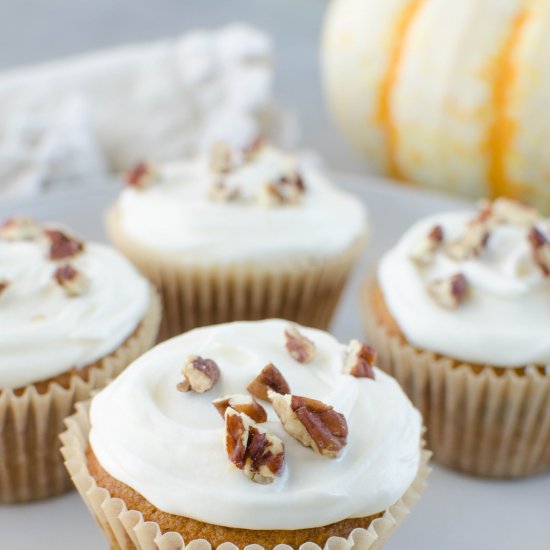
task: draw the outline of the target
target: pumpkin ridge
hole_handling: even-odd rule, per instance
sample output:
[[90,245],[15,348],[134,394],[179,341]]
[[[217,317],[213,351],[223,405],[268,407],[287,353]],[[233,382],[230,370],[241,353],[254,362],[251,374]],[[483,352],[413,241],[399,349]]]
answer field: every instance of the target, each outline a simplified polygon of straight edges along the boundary
[[494,108],[494,120],[489,130],[488,143],[489,159],[488,176],[489,194],[493,198],[503,195],[515,197],[518,193],[519,184],[512,181],[508,176],[505,162],[507,153],[511,148],[511,144],[516,131],[517,123],[507,112],[507,107],[509,103],[509,97],[517,75],[516,67],[513,61],[513,55],[516,47],[520,41],[523,30],[528,19],[529,12],[527,8],[523,8],[518,13],[511,24],[510,31],[504,42],[495,62],[495,76],[492,83],[492,96]]
[[380,86],[377,114],[377,120],[384,130],[388,160],[388,172],[394,179],[404,180],[397,160],[398,138],[398,133],[394,123],[391,105],[391,98],[398,76],[400,64],[403,54],[407,33],[424,0],[412,0],[402,11],[397,20],[392,34],[390,59],[388,69]]

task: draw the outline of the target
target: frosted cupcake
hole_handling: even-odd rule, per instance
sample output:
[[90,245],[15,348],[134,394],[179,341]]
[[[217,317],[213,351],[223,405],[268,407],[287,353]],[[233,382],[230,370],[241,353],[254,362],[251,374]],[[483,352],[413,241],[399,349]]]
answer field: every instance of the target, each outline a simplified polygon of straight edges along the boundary
[[360,201],[329,183],[323,175],[309,165],[300,165],[292,156],[258,142],[247,150],[231,150],[221,143],[214,147],[211,154],[188,161],[159,166],[141,165],[128,175],[128,184],[108,214],[107,225],[111,240],[161,291],[166,308],[160,337],[172,336],[194,327],[229,321],[281,317],[324,329],[329,323],[347,278],[363,247],[366,233],[366,211]]
[[344,346],[324,331],[288,325],[284,320],[238,322],[197,329],[161,344],[134,362],[124,374],[92,400],[90,413],[85,406],[69,421],[62,451],[76,486],[115,549],[131,540],[135,548],[179,549],[191,542],[201,548],[215,548],[226,541],[241,548],[254,543],[270,549],[281,542],[295,548],[310,541],[324,548],[330,536],[333,544],[361,549],[379,546],[408,511],[425,485],[427,452],[421,451],[421,419],[394,379],[374,367],[375,350],[356,341]]
[[506,199],[500,199],[476,212],[469,211],[439,214],[416,223],[381,260],[375,280],[369,280],[364,289],[363,306],[369,337],[380,351],[380,365],[396,377],[423,415],[428,429],[428,441],[436,459],[449,467],[482,476],[514,477],[550,469],[550,322],[550,220],[542,219],[534,209]]
[[160,305],[158,296],[151,286],[123,256],[108,246],[83,241],[59,226],[47,225],[42,227],[29,218],[14,218],[4,223],[0,232],[0,502],[26,501],[54,495],[71,487],[60,455],[58,437],[63,428],[63,418],[73,412],[75,401],[89,398],[92,390],[102,387],[134,359],[154,344],[160,321]]

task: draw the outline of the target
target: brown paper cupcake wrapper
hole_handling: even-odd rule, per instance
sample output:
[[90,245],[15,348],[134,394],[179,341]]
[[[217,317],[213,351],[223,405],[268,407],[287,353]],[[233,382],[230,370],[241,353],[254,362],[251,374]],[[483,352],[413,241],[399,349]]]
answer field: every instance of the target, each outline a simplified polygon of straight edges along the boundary
[[[90,426],[89,418],[90,400],[77,405],[75,414],[66,419],[67,430],[61,435],[62,445],[61,452],[65,458],[65,464],[77,489],[85,502],[89,510],[109,540],[112,549],[163,550],[211,550],[211,544],[203,539],[193,540],[186,544],[179,533],[172,532],[162,533],[157,522],[145,521],[140,511],[128,510],[123,500],[112,497],[107,490],[98,486],[88,470],[86,451]],[[395,529],[409,513],[425,488],[430,470],[428,463],[431,455],[430,451],[422,450],[418,474],[403,496],[393,505],[387,509],[381,517],[374,520],[367,529],[358,528],[352,531],[347,539],[340,537],[331,537],[324,546],[324,550],[374,550],[380,548]],[[300,550],[321,550],[320,546],[312,542],[301,544]],[[238,550],[237,546],[230,542],[225,542],[217,547],[223,550]],[[264,550],[261,545],[247,545],[244,550]],[[292,546],[280,544],[274,547],[278,550],[291,550]]]
[[369,342],[378,349],[380,367],[395,377],[423,416],[427,431],[428,446],[433,451],[435,460],[448,467],[474,475],[489,477],[519,477],[550,470],[550,368],[546,367],[546,374],[535,368],[515,369],[496,368],[488,366],[481,367],[438,356],[431,352],[419,350],[389,334],[384,325],[380,323],[371,307],[371,298],[374,287],[374,277],[369,277],[362,289],[362,310]]
[[136,265],[139,270],[155,284],[161,293],[164,307],[164,315],[160,333],[161,340],[181,333],[196,327],[238,320],[256,320],[268,318],[285,318],[307,326],[327,329],[349,274],[359,258],[366,241],[365,237],[359,239],[345,251],[326,260],[315,262],[266,264],[236,264],[205,266],[187,264],[135,242],[126,236],[120,226],[116,209],[112,207],[106,218],[108,232],[112,243]]
[[104,387],[110,379],[116,376],[130,363],[155,343],[161,316],[161,304],[156,291],[152,290],[149,309],[137,329],[118,349],[94,364],[86,367],[80,371],[86,373],[85,378],[77,372],[71,376],[69,384],[65,387],[56,381],[51,382],[44,392],[39,392],[35,385],[28,385],[22,393],[11,390],[0,390],[0,502],[23,502],[52,496],[70,489],[72,485],[65,468],[59,450],[59,435],[64,429],[64,419],[74,412],[75,403],[89,398],[93,390]]

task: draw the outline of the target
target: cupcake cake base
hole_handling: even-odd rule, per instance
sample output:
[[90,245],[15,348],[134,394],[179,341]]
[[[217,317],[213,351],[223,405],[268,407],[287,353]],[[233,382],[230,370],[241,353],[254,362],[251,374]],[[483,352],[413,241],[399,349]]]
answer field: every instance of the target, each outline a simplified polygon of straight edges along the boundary
[[73,412],[76,403],[89,398],[93,391],[103,387],[135,359],[155,343],[161,316],[161,306],[158,294],[152,289],[149,308],[135,331],[115,351],[93,364],[69,371],[51,379],[13,390],[0,390],[0,502],[7,503],[30,501],[53,496],[69,490],[72,484],[66,472],[59,450],[59,434],[63,431],[64,419]]
[[383,295],[372,275],[364,284],[361,297],[363,315],[369,340],[379,350],[379,366],[397,379],[413,403],[422,413],[427,430],[427,441],[436,461],[447,467],[477,476],[502,478],[526,476],[550,470],[550,375],[546,372],[549,367],[502,368],[466,363],[418,349],[409,344],[385,305]]
[[62,434],[62,453],[66,461],[66,466],[76,487],[100,526],[107,535],[112,549],[140,549],[176,550],[191,546],[193,550],[205,550],[222,546],[227,550],[252,547],[270,549],[278,545],[282,548],[298,548],[302,544],[309,544],[311,548],[350,549],[364,550],[381,548],[396,527],[406,516],[424,489],[429,471],[428,462],[431,453],[423,451],[417,476],[404,495],[392,506],[380,513],[366,518],[353,518],[323,527],[290,531],[265,531],[228,528],[167,514],[155,508],[131,488],[113,478],[101,467],[87,443],[90,428],[89,411],[89,402],[77,404],[77,412],[66,421],[67,431]]
[[193,264],[192,258],[187,262],[136,243],[124,233],[116,206],[107,213],[107,225],[110,241],[161,291],[164,307],[164,313],[159,339],[164,340],[196,327],[240,320],[258,320],[268,318],[282,318],[315,328],[326,329],[331,320],[350,272],[357,261],[364,247],[366,238],[360,238],[343,252],[321,261],[283,263],[275,267],[266,263],[207,265]]

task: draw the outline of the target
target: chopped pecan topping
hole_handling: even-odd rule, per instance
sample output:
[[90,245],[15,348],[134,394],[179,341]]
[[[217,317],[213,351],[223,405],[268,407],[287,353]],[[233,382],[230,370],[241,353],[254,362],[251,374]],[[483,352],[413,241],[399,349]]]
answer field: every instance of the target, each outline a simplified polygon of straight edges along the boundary
[[54,273],[53,276],[55,280],[65,291],[68,296],[74,297],[79,296],[85,293],[89,286],[89,282],[86,276],[69,264],[66,264],[57,268]]
[[249,436],[249,430],[254,422],[246,415],[241,413],[230,407],[225,410],[225,424],[226,450],[229,460],[240,469],[244,469]]
[[3,239],[11,241],[30,240],[38,239],[42,233],[41,229],[38,223],[31,218],[23,216],[11,217],[5,221],[0,229],[0,235]]
[[268,207],[278,206],[288,204],[298,204],[300,201],[305,191],[305,186],[302,178],[298,172],[280,177],[279,180],[272,182],[267,182],[260,190],[258,197],[260,205]]
[[271,362],[268,365],[264,367],[258,376],[247,386],[247,390],[254,396],[263,400],[268,400],[268,390],[271,389],[277,393],[284,394],[290,393],[290,387],[282,374]]
[[192,355],[187,358],[181,371],[184,377],[183,381],[177,385],[177,389],[182,392],[193,391],[197,393],[203,393],[210,390],[216,383],[220,376],[220,371],[218,366],[212,359],[205,359],[196,355]]
[[0,280],[0,295],[2,295],[9,285],[9,282],[5,280]]
[[443,229],[441,225],[435,225],[431,230],[428,235],[428,237],[431,241],[436,243],[440,243],[443,241],[444,235]]
[[430,262],[438,248],[443,241],[444,237],[443,229],[441,225],[435,225],[428,233],[416,242],[412,250],[410,256],[414,261],[420,264],[426,264]]
[[366,378],[375,379],[374,366],[376,365],[377,355],[377,351],[372,347],[352,338],[348,345],[344,366],[344,372],[358,378]]
[[477,221],[482,223],[491,224],[494,222],[494,216],[493,207],[492,203],[484,201],[480,205],[477,215],[473,219],[473,221]]
[[258,195],[258,201],[260,205],[267,207],[282,205],[285,201],[285,197],[282,192],[278,185],[270,182],[269,182],[262,186]]
[[295,326],[290,326],[285,331],[286,347],[291,356],[297,361],[301,363],[308,363],[312,361],[315,355],[315,344],[310,340],[301,334]]
[[486,248],[490,233],[489,223],[478,216],[470,222],[464,235],[459,239],[449,244],[446,248],[447,254],[453,259],[457,261],[462,261],[479,255]]
[[240,191],[238,187],[234,186],[230,186],[222,181],[218,181],[211,185],[208,191],[208,198],[216,202],[230,202],[238,200],[240,196]]
[[133,167],[126,175],[126,182],[128,186],[138,189],[144,189],[150,187],[159,177],[158,170],[151,163],[140,162]]
[[44,233],[50,241],[50,250],[49,257],[53,260],[59,260],[75,256],[82,252],[84,249],[84,244],[75,238],[59,230],[51,229],[44,230]]
[[226,442],[226,450],[229,460],[238,468],[244,471],[245,475],[255,482],[265,484],[271,483],[282,471],[285,465],[284,444],[279,438],[268,433],[258,426],[254,425],[253,421],[245,414],[237,411],[230,406],[225,410]]
[[213,401],[213,405],[223,418],[226,410],[229,406],[237,411],[245,414],[257,423],[264,423],[267,419],[267,414],[264,408],[255,400],[251,396],[238,394],[220,398]]
[[533,226],[530,230],[528,235],[528,239],[532,247],[534,261],[547,278],[550,274],[550,242],[544,233],[541,232],[537,227]]
[[520,225],[532,225],[536,223],[540,220],[540,214],[536,208],[506,197],[500,197],[493,202],[492,207],[493,218],[496,223],[504,223]]
[[447,278],[435,280],[428,287],[428,291],[434,300],[441,306],[450,309],[455,309],[464,301],[468,293],[468,282],[464,275],[459,273]]
[[270,400],[286,431],[305,446],[310,447],[319,455],[330,458],[336,458],[341,450],[347,444],[348,427],[344,416],[336,411],[332,407],[317,400],[291,395],[281,395],[269,390],[268,395]]
[[248,146],[244,148],[243,154],[245,161],[249,161],[253,160],[256,155],[263,149],[266,144],[266,142],[264,138],[258,135]]
[[232,151],[228,144],[222,141],[217,141],[212,146],[210,154],[210,167],[212,171],[218,174],[226,174],[232,171],[233,167]]
[[249,430],[249,437],[244,468],[244,473],[254,482],[262,484],[268,484],[273,482],[277,476],[281,474],[285,465],[284,443],[277,437],[268,433],[257,426],[251,426]]

